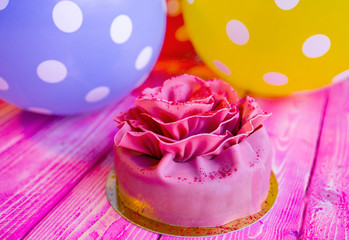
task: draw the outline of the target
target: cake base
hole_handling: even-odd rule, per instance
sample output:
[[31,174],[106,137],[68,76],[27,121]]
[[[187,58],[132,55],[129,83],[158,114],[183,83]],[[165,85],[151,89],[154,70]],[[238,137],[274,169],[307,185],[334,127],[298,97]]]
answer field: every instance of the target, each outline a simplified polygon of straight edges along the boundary
[[271,173],[269,193],[265,201],[261,205],[261,210],[258,212],[249,216],[235,220],[222,226],[214,227],[187,227],[175,226],[155,221],[145,217],[130,209],[122,202],[118,194],[117,187],[117,177],[113,168],[109,173],[106,182],[106,191],[107,197],[112,207],[124,218],[134,224],[147,230],[161,234],[176,236],[197,237],[212,236],[230,233],[241,229],[251,225],[265,216],[267,212],[271,209],[275,202],[278,194],[278,184],[275,176],[273,172]]

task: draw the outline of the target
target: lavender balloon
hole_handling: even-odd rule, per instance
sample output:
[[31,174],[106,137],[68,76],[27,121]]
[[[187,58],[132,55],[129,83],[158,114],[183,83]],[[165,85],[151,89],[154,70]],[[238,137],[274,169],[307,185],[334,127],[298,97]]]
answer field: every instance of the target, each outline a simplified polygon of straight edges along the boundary
[[94,0],[51,1],[43,0],[31,1],[25,0],[0,0],[0,98],[8,102],[27,110],[42,113],[64,115],[82,113],[94,110],[120,99],[145,80],[155,63],[162,47],[166,22],[165,6],[162,0],[141,1],[135,0],[102,1]]

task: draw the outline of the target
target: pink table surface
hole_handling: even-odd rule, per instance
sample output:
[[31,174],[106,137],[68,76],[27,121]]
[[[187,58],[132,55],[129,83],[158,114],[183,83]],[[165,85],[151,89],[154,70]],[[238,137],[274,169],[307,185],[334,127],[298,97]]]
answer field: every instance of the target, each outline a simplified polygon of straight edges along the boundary
[[[135,97],[142,89],[138,89],[120,101],[100,111],[82,116],[66,117],[46,116],[25,112],[0,100],[0,239],[151,239],[158,240],[189,239],[161,235],[147,231],[128,222],[118,215],[109,204],[105,192],[105,183],[107,175],[113,166],[112,148],[116,125],[112,120],[116,114],[132,106]],[[239,231],[220,236],[202,238],[205,239],[349,239],[349,213],[348,209],[349,177],[349,82],[343,82],[337,85],[319,91],[299,94],[277,99],[256,98],[262,107],[273,114],[266,124],[267,129],[276,150],[276,157],[272,168],[279,182],[279,196],[272,210],[261,220],[251,226]],[[142,87],[151,86],[167,78],[169,72],[174,73],[171,63],[159,64]],[[209,71],[203,70],[202,74],[210,75]]]

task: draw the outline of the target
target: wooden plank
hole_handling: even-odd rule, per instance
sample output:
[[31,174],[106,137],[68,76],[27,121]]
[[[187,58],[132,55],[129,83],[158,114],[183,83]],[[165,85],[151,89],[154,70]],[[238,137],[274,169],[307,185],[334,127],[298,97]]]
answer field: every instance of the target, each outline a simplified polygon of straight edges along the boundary
[[[118,105],[111,106],[99,112],[83,116],[71,117],[51,117],[35,115],[28,113],[21,113],[17,116],[9,118],[1,124],[8,126],[1,129],[0,142],[12,142],[0,152],[0,239],[17,239],[22,237],[50,211],[79,181],[96,163],[104,153],[111,148],[115,129],[115,125],[112,120],[116,113],[133,103],[134,97],[129,95]],[[13,134],[8,137],[6,132],[17,131],[18,138]],[[9,109],[13,108],[5,106]]]
[[111,207],[105,193],[105,184],[108,172],[113,168],[113,153],[111,150],[104,160],[99,164],[89,173],[83,179],[44,219],[44,220],[31,231],[26,239],[105,239],[117,239],[154,240],[158,239],[158,234],[149,232],[130,223],[118,215],[116,211]]
[[[279,194],[275,205],[265,217],[251,226],[231,234],[202,239],[228,240],[237,239],[297,239],[300,228],[300,224],[302,220],[303,202],[315,155],[317,142],[327,95],[326,91],[307,94],[301,94],[279,99],[268,99],[258,98],[257,100],[264,110],[274,113],[266,122],[267,130],[271,138],[276,151],[275,161],[273,163],[273,170],[278,180],[279,186]],[[162,236],[161,240],[188,240],[192,238],[181,238],[166,236]]]
[[344,82],[331,88],[328,105],[321,134],[317,157],[307,195],[307,199],[303,227],[302,239],[349,239],[349,209],[348,205],[349,187],[349,96],[349,82]]
[[[41,126],[49,122],[54,118],[51,116],[47,116],[35,114],[23,111],[19,109],[0,100],[0,154],[15,144],[21,141],[27,137],[35,133]],[[31,123],[29,124],[23,124],[23,121]],[[0,162],[0,168],[1,166],[2,162]]]

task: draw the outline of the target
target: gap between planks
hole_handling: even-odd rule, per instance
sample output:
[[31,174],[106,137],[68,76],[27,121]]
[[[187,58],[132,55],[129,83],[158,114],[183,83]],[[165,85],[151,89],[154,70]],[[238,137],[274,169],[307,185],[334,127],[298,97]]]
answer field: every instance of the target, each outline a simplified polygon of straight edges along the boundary
[[90,174],[95,168],[98,165],[105,159],[110,151],[112,151],[113,147],[112,145],[111,147],[107,148],[107,149],[98,159],[85,173],[79,177],[78,181],[76,181],[76,185],[71,187],[66,193],[66,194],[61,197],[56,203],[57,204],[52,205],[51,210],[49,211],[44,215],[43,216],[40,221],[39,221],[30,228],[23,237],[24,240],[28,235],[29,235],[31,231],[41,224],[41,223],[46,217],[47,216],[51,214],[52,210],[56,208],[59,204],[60,206],[61,201],[66,198],[67,194],[68,196],[72,190],[84,179],[86,175]]
[[304,222],[308,205],[309,189],[312,183],[313,178],[316,166],[321,139],[322,134],[327,110],[329,101],[329,96],[330,94],[328,88],[325,92],[325,102],[323,108],[321,121],[320,128],[316,145],[316,149],[312,164],[311,170],[308,183],[306,188],[304,200],[303,205],[302,218],[301,216],[300,228],[297,235],[297,239],[302,239],[304,230]]

